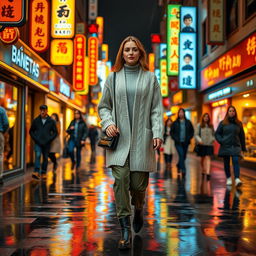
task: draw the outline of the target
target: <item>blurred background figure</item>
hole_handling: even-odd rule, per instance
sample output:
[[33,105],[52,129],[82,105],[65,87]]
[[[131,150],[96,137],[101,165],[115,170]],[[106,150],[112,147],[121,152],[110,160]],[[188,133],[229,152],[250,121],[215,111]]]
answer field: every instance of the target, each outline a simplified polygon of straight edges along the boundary
[[[72,165],[71,169],[78,168],[80,167],[81,161],[81,152],[82,148],[85,144],[85,141],[88,134],[88,129],[86,124],[83,118],[82,114],[79,110],[75,110],[75,116],[74,120],[72,120],[67,130],[66,131],[70,136],[68,143],[68,147],[69,155],[71,159],[72,163]],[[76,162],[75,159],[75,154],[74,152],[76,148]]]
[[169,118],[168,118],[165,123],[164,134],[164,142],[163,146],[164,152],[165,168],[164,177],[167,178],[170,174],[171,176],[171,168],[172,160],[175,149],[174,142],[171,136],[171,130],[172,120]]
[[56,157],[56,153],[60,154],[61,150],[60,135],[60,124],[59,117],[57,113],[53,113],[51,116],[51,118],[55,121],[57,130],[57,134],[58,134],[56,138],[52,141],[50,150],[49,157],[53,163],[53,170],[55,171],[57,169],[58,165]]
[[211,123],[210,117],[208,113],[203,114],[203,115],[201,119],[201,123],[198,124],[196,128],[195,135],[196,142],[198,145],[198,150],[197,155],[201,157],[201,161],[202,175],[206,175],[207,176],[207,180],[210,180],[211,157],[213,154],[213,143],[215,139],[214,134],[214,129],[212,124]]
[[239,119],[238,121],[237,113],[235,107],[231,105],[229,106],[224,119],[220,123],[216,131],[215,135],[216,139],[220,145],[218,156],[223,157],[224,163],[224,168],[227,180],[226,182],[227,186],[232,185],[232,180],[230,170],[230,158],[232,158],[235,180],[235,185],[238,186],[242,184],[242,182],[240,179],[240,170],[239,159],[242,155],[241,156],[242,151],[246,153],[245,139],[245,135],[242,123]]
[[93,163],[95,163],[96,155],[96,143],[98,139],[98,135],[99,135],[97,128],[94,124],[91,124],[89,128],[88,136],[90,140],[91,152],[91,158],[90,162]]
[[182,173],[183,179],[186,175],[186,171],[185,162],[187,154],[188,147],[192,138],[193,138],[194,134],[194,129],[192,124],[191,121],[186,118],[185,114],[185,110],[181,107],[178,112],[178,114],[177,118],[174,122],[171,127],[171,135],[174,141],[175,141],[175,145],[179,158],[178,164],[177,165],[178,173]]

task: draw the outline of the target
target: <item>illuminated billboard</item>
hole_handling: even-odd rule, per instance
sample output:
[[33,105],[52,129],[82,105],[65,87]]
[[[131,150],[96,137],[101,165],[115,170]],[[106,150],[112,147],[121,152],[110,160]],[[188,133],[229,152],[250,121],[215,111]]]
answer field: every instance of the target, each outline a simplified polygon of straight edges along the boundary
[[71,65],[73,62],[73,42],[72,40],[64,39],[56,39],[51,41],[51,57],[50,55],[51,63],[54,65]]
[[166,70],[167,68],[167,64],[166,59],[161,59],[160,62],[160,85],[162,97],[167,97],[168,95],[168,78]]

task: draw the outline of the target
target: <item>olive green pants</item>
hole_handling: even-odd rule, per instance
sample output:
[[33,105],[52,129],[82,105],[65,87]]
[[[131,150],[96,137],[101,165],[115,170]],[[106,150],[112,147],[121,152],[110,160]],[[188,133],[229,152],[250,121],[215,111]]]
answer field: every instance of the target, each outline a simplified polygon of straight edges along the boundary
[[[149,176],[149,172],[131,172],[129,166],[129,160],[127,160],[124,166],[112,166],[112,173],[115,179],[114,188],[117,216],[119,218],[131,215],[131,205],[134,205],[135,209],[142,209],[144,204],[145,197],[145,193],[148,185]],[[130,203],[130,195],[131,197],[131,204]]]

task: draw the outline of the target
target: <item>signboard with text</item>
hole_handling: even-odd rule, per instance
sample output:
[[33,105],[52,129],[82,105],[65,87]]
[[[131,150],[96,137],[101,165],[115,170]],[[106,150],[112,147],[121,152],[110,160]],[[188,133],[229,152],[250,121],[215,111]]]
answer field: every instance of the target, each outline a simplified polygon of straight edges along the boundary
[[76,34],[74,41],[74,53],[73,72],[73,89],[76,91],[82,91],[84,90],[85,80],[85,65],[86,45],[86,37],[83,35]]
[[52,0],[52,16],[51,14],[52,19],[51,32],[51,36],[54,38],[71,38],[74,36],[75,30],[75,0]]
[[19,29],[16,27],[5,27],[5,29],[4,30],[0,32],[0,40],[5,44],[12,44],[16,43],[20,36]]
[[72,40],[64,39],[56,39],[51,41],[51,57],[50,55],[51,63],[54,65],[71,65],[73,62],[73,42]]
[[201,71],[201,90],[204,90],[220,82],[241,72],[249,68],[256,66],[256,32],[252,34],[223,55],[221,56]]
[[160,85],[162,97],[168,97],[168,84],[167,67],[167,63],[166,59],[161,59],[160,62]]
[[0,25],[5,27],[16,26],[23,26],[26,21],[26,0],[1,0],[0,3]]
[[219,44],[223,44],[224,42],[224,0],[208,0],[208,5],[207,12],[208,10],[207,18],[208,25],[207,38],[207,44],[211,44],[214,45]]
[[97,70],[98,52],[98,38],[96,37],[90,37],[88,40],[88,48],[89,66],[89,85],[96,85],[98,82]]
[[179,71],[179,36],[180,26],[179,11],[180,5],[168,5],[167,12],[167,75],[170,76],[177,76]]
[[32,49],[38,52],[43,52],[47,50],[49,46],[49,39],[50,37],[49,32],[50,18],[49,20],[50,5],[49,0],[31,0],[30,3],[30,32],[29,30],[30,36],[30,45]]
[[155,66],[154,67],[155,63],[155,54],[153,53],[149,53],[148,57],[149,67],[149,71],[154,72]]

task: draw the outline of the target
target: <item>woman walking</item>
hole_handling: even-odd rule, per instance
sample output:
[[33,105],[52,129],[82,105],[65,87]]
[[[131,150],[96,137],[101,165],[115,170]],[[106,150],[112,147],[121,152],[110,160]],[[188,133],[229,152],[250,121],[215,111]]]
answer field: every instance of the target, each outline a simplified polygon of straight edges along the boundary
[[242,182],[240,179],[240,174],[239,157],[241,157],[241,151],[246,152],[245,139],[245,135],[243,127],[242,122],[238,120],[237,114],[236,110],[234,106],[229,106],[225,118],[220,123],[216,131],[215,135],[216,139],[220,145],[218,156],[223,157],[224,163],[224,168],[227,180],[226,183],[228,186],[232,184],[230,169],[230,158],[232,158],[235,180],[235,185],[238,186],[242,184]]
[[171,136],[171,130],[172,120],[169,118],[168,118],[165,123],[164,134],[164,141],[163,146],[164,150],[165,168],[165,172],[164,176],[167,177],[169,172],[170,175],[171,173],[171,168],[172,158],[175,150],[174,143],[174,142]]
[[[80,168],[81,158],[81,152],[82,148],[85,144],[85,142],[88,132],[87,126],[82,116],[82,114],[79,110],[75,110],[75,116],[74,120],[72,120],[67,130],[66,131],[70,136],[70,138],[68,142],[68,151],[72,162],[72,166],[71,169],[75,169],[74,168],[76,164],[76,168]],[[75,156],[74,151],[76,148],[76,162],[75,160]]]
[[[121,237],[119,244],[119,249],[127,249],[131,247],[131,230],[130,217],[132,214],[130,202],[130,194],[131,196],[131,202],[134,207],[134,211],[133,228],[136,233],[140,231],[143,225],[143,208],[145,197],[145,193],[148,185],[149,173],[157,170],[155,155],[154,151],[160,148],[163,138],[162,100],[161,99],[160,87],[154,74],[148,71],[148,66],[145,49],[139,40],[132,36],[128,36],[121,44],[116,59],[114,70],[116,76],[112,73],[108,76],[100,103],[98,108],[101,120],[102,129],[110,136],[120,135],[117,147],[114,151],[107,150],[106,160],[107,166],[112,168],[112,173],[115,179],[114,190],[117,214],[121,228]],[[115,101],[113,101],[113,94],[114,76],[115,78],[115,89],[116,94]],[[116,110],[117,120],[114,120],[114,107]]]
[[52,141],[50,150],[49,157],[53,163],[53,169],[55,172],[58,166],[56,155],[54,154],[58,153],[60,154],[61,147],[60,138],[60,124],[59,117],[57,113],[53,113],[51,116],[51,117],[55,122],[57,130],[57,137]]
[[211,157],[213,154],[213,143],[215,139],[214,134],[214,129],[212,124],[211,123],[210,117],[208,113],[203,114],[203,115],[201,119],[201,123],[198,124],[195,132],[195,136],[196,142],[198,145],[198,150],[197,155],[201,157],[201,163],[202,175],[206,175],[208,181],[210,178]]
[[188,147],[192,138],[193,138],[194,134],[194,129],[191,122],[186,118],[185,114],[185,110],[181,107],[178,112],[178,114],[177,118],[174,122],[171,127],[171,135],[174,141],[175,141],[175,145],[179,158],[178,165],[177,163],[178,173],[182,173],[183,179],[186,175],[186,170],[185,163]]

